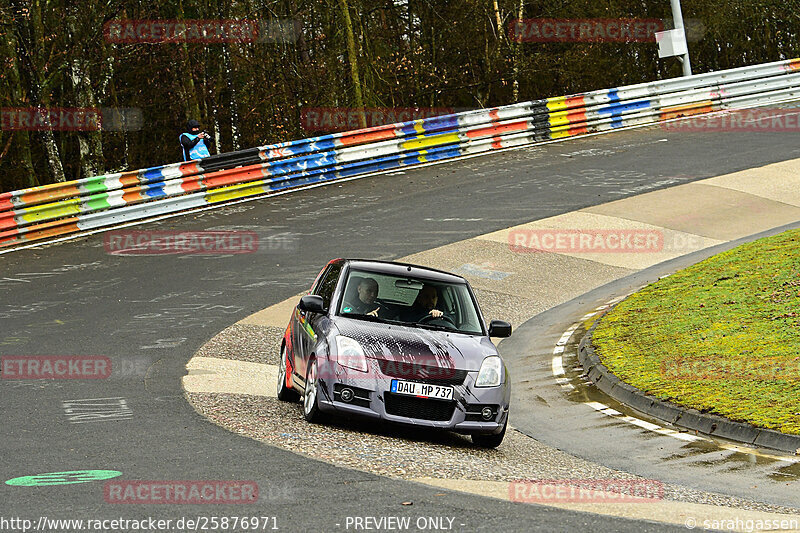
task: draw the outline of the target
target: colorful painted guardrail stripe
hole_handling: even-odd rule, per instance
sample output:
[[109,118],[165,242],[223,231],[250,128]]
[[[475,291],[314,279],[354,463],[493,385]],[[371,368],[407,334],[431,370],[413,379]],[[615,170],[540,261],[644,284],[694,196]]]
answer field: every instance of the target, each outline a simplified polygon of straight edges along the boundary
[[297,140],[208,157],[200,160],[100,176],[0,194],[0,247],[128,222],[250,196],[267,195],[276,191],[379,171],[550,140],[672,119],[677,117],[731,108],[761,105],[800,97],[800,58],[754,66],[521,103]]

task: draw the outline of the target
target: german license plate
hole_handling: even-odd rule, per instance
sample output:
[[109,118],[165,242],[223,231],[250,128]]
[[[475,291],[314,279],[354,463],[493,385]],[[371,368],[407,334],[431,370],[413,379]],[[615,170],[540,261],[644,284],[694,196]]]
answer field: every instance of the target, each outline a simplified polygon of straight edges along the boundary
[[448,400],[453,400],[453,387],[449,386],[443,386],[414,382],[393,379],[391,383],[391,392],[398,394],[428,398]]

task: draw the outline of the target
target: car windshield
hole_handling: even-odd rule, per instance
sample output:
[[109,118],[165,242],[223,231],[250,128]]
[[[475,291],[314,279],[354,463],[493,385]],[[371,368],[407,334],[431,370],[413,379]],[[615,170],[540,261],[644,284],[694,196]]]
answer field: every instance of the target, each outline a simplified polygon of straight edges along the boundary
[[474,335],[479,335],[483,333],[476,305],[465,283],[451,283],[351,269],[345,284],[344,292],[336,314],[340,316],[394,324],[438,330],[451,331]]

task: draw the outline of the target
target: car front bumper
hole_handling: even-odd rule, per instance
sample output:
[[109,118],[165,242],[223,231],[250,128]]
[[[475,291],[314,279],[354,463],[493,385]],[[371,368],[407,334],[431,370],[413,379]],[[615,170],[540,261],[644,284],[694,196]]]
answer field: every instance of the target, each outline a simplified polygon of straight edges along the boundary
[[[320,374],[320,383],[318,399],[319,407],[322,411],[343,416],[363,417],[383,420],[394,423],[447,430],[465,434],[495,434],[501,432],[507,421],[510,396],[510,390],[507,383],[494,387],[474,387],[474,381],[478,372],[469,372],[463,383],[453,385],[453,400],[427,399],[390,393],[392,377],[381,374],[373,364],[367,373],[343,367],[334,361],[323,359],[318,362]],[[491,409],[491,417],[487,420],[480,413],[485,408]],[[353,393],[341,394],[347,388]]]

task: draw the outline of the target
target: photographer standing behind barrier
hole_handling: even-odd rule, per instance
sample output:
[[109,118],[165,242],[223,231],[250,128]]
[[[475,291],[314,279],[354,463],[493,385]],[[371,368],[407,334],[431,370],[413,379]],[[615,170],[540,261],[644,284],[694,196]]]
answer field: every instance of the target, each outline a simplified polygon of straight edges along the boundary
[[200,124],[197,120],[192,119],[187,122],[187,128],[188,132],[180,135],[179,140],[182,147],[183,159],[185,161],[204,158],[210,156],[209,146],[210,138],[207,132],[201,131]]

